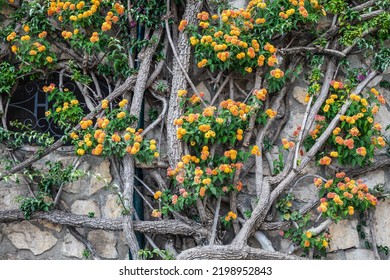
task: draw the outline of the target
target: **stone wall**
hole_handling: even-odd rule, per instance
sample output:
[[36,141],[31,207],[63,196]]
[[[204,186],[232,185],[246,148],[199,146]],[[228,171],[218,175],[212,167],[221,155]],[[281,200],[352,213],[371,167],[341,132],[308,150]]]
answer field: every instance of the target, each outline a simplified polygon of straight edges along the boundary
[[[85,259],[86,246],[72,235],[66,226],[57,225],[41,220],[26,221],[0,224],[0,259]],[[87,176],[64,187],[64,191],[59,204],[62,209],[78,215],[87,215],[93,213],[95,217],[116,218],[120,216],[122,209],[113,190],[104,186],[112,181],[110,161],[97,158],[83,157],[79,168],[86,171],[90,172],[91,176]],[[79,232],[86,237],[96,250],[101,259],[128,259],[128,249],[124,242],[123,232],[114,232],[99,230],[92,230],[85,228],[78,228]],[[29,195],[26,186],[22,180],[19,184],[1,181],[0,186],[0,210],[11,210],[18,209],[20,205],[14,200],[20,195]],[[42,159],[33,166],[38,169],[45,168],[44,163],[48,160],[59,160],[65,164],[72,164],[77,158],[73,156],[73,152],[61,151]]]
[[[85,259],[86,246],[71,233],[66,226],[57,225],[41,220],[26,221],[0,224],[0,259]],[[93,213],[95,217],[117,218],[121,216],[122,207],[117,203],[117,196],[113,190],[105,187],[110,182],[115,182],[114,176],[115,172],[109,161],[87,156],[82,158],[80,168],[93,174],[66,186],[59,206],[64,210],[81,215],[87,215]],[[328,259],[374,259],[374,253],[366,248],[366,241],[371,241],[371,233],[367,228],[363,229],[366,236],[365,241],[358,233],[359,217],[353,217],[330,226],[329,231],[332,238],[329,249]],[[128,259],[128,249],[124,241],[123,233],[79,228],[79,232],[84,235],[95,248],[100,258],[105,259]],[[299,79],[289,90],[288,104],[290,108],[290,117],[280,137],[285,137],[291,134],[301,123],[305,109],[304,100],[308,83],[303,79]],[[379,201],[375,214],[374,231],[378,245],[390,247],[390,199]],[[28,195],[28,190],[24,181],[19,183],[0,181],[0,211],[18,209],[19,205],[15,200],[19,195]],[[390,193],[390,175],[389,168],[362,175],[362,178],[371,188],[378,184],[383,184],[385,192]],[[300,203],[311,201],[317,194],[311,178],[299,182],[292,191]],[[250,175],[244,184],[249,187],[244,189],[239,198],[239,203],[243,208],[250,209],[251,205],[255,203],[255,190],[250,187],[254,185],[254,172]],[[46,160],[60,160],[66,164],[74,164],[76,160],[72,152],[65,148],[42,159],[33,166],[39,169],[43,168]],[[281,237],[278,231],[266,232],[274,248],[283,252],[291,251],[291,243]],[[383,80],[390,81],[390,75],[388,70],[372,81],[368,87],[375,86],[385,97],[390,102],[390,91],[378,85]],[[385,127],[390,124],[390,107],[388,103],[380,108],[377,119]],[[364,58],[353,54],[349,59],[351,67],[359,67],[368,68],[370,58]],[[312,164],[304,172],[311,173],[317,173],[323,176],[327,175],[325,170]],[[205,85],[201,82],[197,87],[206,93],[206,99],[212,96]],[[232,1],[238,8],[245,5],[246,0]],[[250,245],[258,246],[257,241],[251,238]],[[387,157],[384,150],[377,155],[383,158]],[[241,87],[251,90],[251,82]],[[381,253],[381,258],[390,259],[390,257]],[[188,246],[188,241],[181,245],[183,249]],[[26,156],[31,152],[21,152],[21,156]],[[0,148],[0,154],[6,154],[5,150]],[[384,133],[390,137],[390,129]],[[276,157],[276,153],[270,155]],[[346,70],[341,69],[341,73]]]

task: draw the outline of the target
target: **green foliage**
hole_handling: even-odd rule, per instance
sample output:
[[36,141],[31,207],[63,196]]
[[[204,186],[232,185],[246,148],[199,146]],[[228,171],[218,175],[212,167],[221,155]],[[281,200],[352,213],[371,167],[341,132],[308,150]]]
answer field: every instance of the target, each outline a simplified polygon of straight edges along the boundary
[[7,62],[3,62],[1,63],[0,64],[0,78],[1,76],[0,83],[0,94],[9,95],[11,92],[12,87],[13,87],[16,82],[16,75],[14,66],[13,66]]
[[26,144],[33,145],[38,145],[40,148],[40,152],[44,148],[49,146],[53,144],[55,140],[49,133],[43,133],[32,130],[29,125],[25,125],[15,121],[10,124],[18,131],[13,131],[7,130],[1,127],[0,128],[0,142],[4,144],[8,147],[15,149],[20,147]]
[[390,65],[390,49],[385,47],[384,47],[375,53],[374,58],[374,68],[379,71],[382,72],[384,72]]
[[283,153],[281,152],[279,152],[278,157],[278,159],[275,159],[273,163],[274,165],[274,171],[273,169],[274,174],[278,174],[283,170],[284,166],[284,162]]
[[89,259],[90,255],[91,257],[91,252],[89,250],[85,249],[83,251],[83,256],[85,259]]
[[[313,22],[317,22],[323,12],[322,8],[317,1],[313,1],[303,7],[299,8],[295,6],[289,1],[285,1],[277,0],[264,3],[258,3],[258,1],[250,1],[246,10],[223,10],[217,15],[210,15],[205,12],[198,14],[199,24],[203,31],[199,32],[197,27],[193,26],[186,27],[191,36],[190,41],[195,48],[195,55],[199,68],[208,67],[211,71],[222,70],[220,71],[229,70],[240,72],[245,74],[250,73],[259,66],[267,65],[273,67],[278,63],[275,54],[276,49],[271,43],[273,39],[279,35],[288,33],[292,30],[297,30],[301,28],[303,24],[309,25]],[[270,87],[269,91],[275,91],[280,88],[279,84],[284,81],[279,81]],[[183,30],[187,23],[182,21],[179,26],[179,30]],[[283,11],[279,8],[283,5]]]
[[138,255],[142,258],[147,260],[148,259],[152,259],[160,257],[161,258],[164,260],[174,260],[175,258],[172,252],[168,250],[153,249],[153,250],[146,249],[142,249],[138,251]]
[[371,89],[371,91],[361,95],[357,95],[352,93],[359,80],[365,77],[365,71],[359,69],[350,71],[348,79],[344,83],[337,81],[331,81],[330,96],[322,106],[316,118],[316,127],[304,141],[305,150],[309,150],[314,144],[319,135],[327,128],[329,122],[334,118],[341,108],[349,99],[351,103],[346,113],[340,117],[341,122],[339,127],[334,130],[332,136],[328,138],[326,144],[323,148],[316,156],[320,164],[324,165],[328,165],[332,162],[331,157],[336,158],[340,165],[364,166],[369,164],[374,155],[375,148],[384,148],[385,142],[381,130],[382,128],[380,124],[374,122],[374,118],[384,100],[382,95],[375,89]]
[[66,88],[62,92],[57,88],[52,83],[49,87],[44,87],[44,91],[47,93],[47,97],[49,102],[53,102],[53,109],[47,112],[46,113],[47,118],[52,120],[60,127],[65,130],[69,129],[77,124],[81,119],[84,115],[84,112],[80,105],[78,100],[73,92]]
[[19,209],[23,212],[25,220],[30,220],[33,212],[41,211],[48,212],[50,211],[53,205],[52,201],[49,197],[42,193],[40,193],[36,198],[19,196],[16,201],[21,204]]

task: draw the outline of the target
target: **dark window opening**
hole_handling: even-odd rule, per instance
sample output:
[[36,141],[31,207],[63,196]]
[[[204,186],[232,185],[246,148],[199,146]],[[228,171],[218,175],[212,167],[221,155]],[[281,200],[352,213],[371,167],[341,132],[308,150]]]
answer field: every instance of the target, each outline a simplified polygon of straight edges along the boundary
[[[11,98],[7,113],[7,125],[9,130],[14,131],[19,131],[16,127],[10,124],[16,121],[24,125],[28,126],[33,130],[43,133],[48,133],[57,139],[61,137],[64,133],[61,128],[54,123],[52,119],[47,119],[44,113],[53,107],[52,102],[48,102],[47,95],[43,90],[43,87],[53,83],[58,87],[59,81],[58,75],[48,80],[42,80],[21,82]],[[85,114],[89,113],[84,97],[77,86],[76,83],[69,79],[64,77],[63,83],[64,87],[68,89],[74,93],[79,103]],[[104,81],[99,83],[103,97],[108,96],[108,88]],[[91,89],[95,89],[92,85]]]

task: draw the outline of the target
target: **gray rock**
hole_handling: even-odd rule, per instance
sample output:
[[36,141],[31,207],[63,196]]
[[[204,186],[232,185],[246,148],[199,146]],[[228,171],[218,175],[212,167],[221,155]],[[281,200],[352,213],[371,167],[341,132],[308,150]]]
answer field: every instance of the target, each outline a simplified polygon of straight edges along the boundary
[[105,186],[112,181],[112,177],[110,171],[110,161],[106,160],[97,165],[93,171],[93,175],[91,178],[90,186],[88,190],[88,194],[89,196],[96,193]]
[[347,258],[345,252],[342,250],[338,251],[337,251],[330,253],[327,254],[325,259],[330,260],[346,260]]
[[0,209],[4,211],[5,210],[12,210],[19,209],[19,203],[17,203],[15,199],[19,196],[22,195],[27,195],[27,189],[24,187],[11,186],[13,187],[0,187]]
[[113,259],[118,258],[118,253],[116,249],[116,246],[117,240],[114,233],[101,230],[93,230],[95,231],[90,231],[88,234],[88,239],[92,244],[95,248],[97,252],[101,257],[109,259]]
[[203,92],[204,94],[204,100],[208,101],[209,103],[211,100],[211,95],[209,90],[205,84],[206,83],[202,82],[200,83],[196,86],[197,92],[198,93]]
[[384,185],[385,183],[385,174],[383,170],[376,170],[378,171],[371,172],[359,178],[363,180],[363,183],[367,184],[368,188],[372,189],[377,185],[379,184]]
[[62,242],[61,251],[62,254],[67,257],[75,257],[81,259],[83,258],[83,253],[86,248],[84,244],[76,239],[71,233],[67,232],[67,233],[64,237],[64,241]]
[[89,181],[90,180],[86,178],[82,178],[82,179],[76,181],[69,184],[65,186],[63,190],[68,193],[74,194],[81,193],[82,193],[85,188],[90,184]]
[[62,225],[56,224],[54,224],[45,220],[38,220],[38,222],[46,228],[53,230],[57,232],[60,232],[62,229]]
[[39,255],[49,250],[56,245],[58,239],[56,238],[50,233],[46,231],[42,231],[36,226],[27,221],[23,221],[19,223],[12,223],[7,226],[3,229],[3,232],[17,249],[27,249],[31,251],[35,255]]
[[375,212],[375,222],[374,229],[375,229],[377,245],[387,246],[390,247],[390,217],[389,213],[390,205],[390,200],[386,199],[385,201],[380,201],[377,206]]
[[[351,55],[349,56],[348,57],[349,65],[348,69],[357,68],[367,68],[367,65],[366,67],[365,62],[362,56],[356,55]],[[347,70],[346,73],[348,72]]]
[[279,140],[275,141],[277,145],[281,146],[281,139],[284,138],[291,139],[291,135],[292,136],[294,131],[300,126],[301,126],[305,109],[303,106],[295,106],[290,102],[289,106],[290,106],[291,110],[289,119],[285,127],[281,133],[280,134]]
[[94,212],[94,217],[100,217],[100,211],[97,202],[93,200],[76,200],[71,206],[71,212],[75,214],[82,215],[88,215],[89,212]]
[[375,257],[373,251],[365,249],[354,249],[350,250],[347,250],[345,253],[348,260],[375,260]]
[[338,250],[343,249],[355,248],[359,246],[359,238],[357,230],[357,220],[342,220],[336,224],[334,223],[329,226],[329,230],[331,238],[330,244],[329,251],[330,252]]
[[295,86],[293,90],[293,96],[295,100],[301,104],[308,104],[305,102],[305,98],[308,92],[307,88],[302,87],[298,86]]
[[232,0],[228,2],[230,3],[229,4],[233,6],[231,7],[238,9],[242,8],[246,8],[247,4],[247,1],[245,0]]
[[106,202],[103,209],[103,217],[109,218],[113,218],[114,219],[120,217],[122,212],[123,208],[122,206],[118,204],[118,196],[113,194],[111,194],[107,196]]
[[370,82],[367,86],[369,88],[377,86],[379,83],[383,78],[383,77],[384,76],[380,75],[376,77],[372,80]]
[[300,180],[297,184],[292,191],[292,193],[297,201],[306,203],[312,201],[316,199],[318,199],[318,191],[317,187],[313,184],[313,178],[311,177],[309,178]]

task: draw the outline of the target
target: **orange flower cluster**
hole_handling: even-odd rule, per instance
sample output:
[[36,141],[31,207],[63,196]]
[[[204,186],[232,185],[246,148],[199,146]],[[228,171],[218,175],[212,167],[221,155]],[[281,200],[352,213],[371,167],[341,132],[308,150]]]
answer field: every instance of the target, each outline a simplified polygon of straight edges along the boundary
[[288,19],[289,17],[290,16],[294,14],[295,13],[295,9],[292,8],[290,9],[285,12],[283,12],[283,11],[279,13],[279,16],[284,19]]
[[94,43],[99,41],[99,36],[98,32],[93,32],[92,36],[90,38],[90,42]]
[[253,95],[255,95],[257,99],[262,100],[260,101],[264,101],[266,100],[267,90],[264,88],[259,90],[255,89],[253,92]]
[[290,142],[286,139],[285,138],[281,140],[284,148],[285,149],[287,150],[294,147],[295,143],[294,145],[294,142]]
[[237,150],[231,149],[233,150],[229,150],[224,152],[224,156],[231,159],[231,160],[235,160],[237,156]]
[[86,120],[79,121],[81,122],[79,123],[82,129],[86,129],[93,124],[93,121],[91,120],[86,119]]
[[265,112],[269,118],[273,118],[276,117],[277,113],[277,112],[271,109],[267,109]]
[[225,216],[225,221],[230,221],[231,219],[234,220],[237,218],[237,214],[233,213],[235,212],[229,211],[226,217]]
[[361,156],[365,157],[367,153],[367,151],[365,147],[360,147],[356,149],[357,154],[361,155]]
[[43,86],[43,90],[45,93],[50,92],[51,92],[55,89],[55,85],[56,84],[52,83],[48,86]]
[[344,86],[343,83],[338,81],[332,80],[330,83],[330,84],[335,90],[339,89],[343,89]]
[[324,157],[319,160],[319,164],[322,165],[330,165],[332,160],[330,157],[326,156]]
[[221,107],[230,111],[230,113],[234,116],[238,116],[243,120],[245,121],[246,119],[246,114],[250,112],[251,108],[251,106],[241,102],[237,102],[230,99],[223,101],[220,104]]
[[253,146],[253,147],[251,151],[252,156],[253,155],[260,156],[261,154],[258,146],[257,145]]
[[179,24],[178,29],[180,32],[184,31],[184,30],[188,23],[187,20],[181,20]]
[[278,69],[275,69],[270,72],[271,76],[275,78],[276,79],[278,79],[284,77],[284,72],[282,70]]

